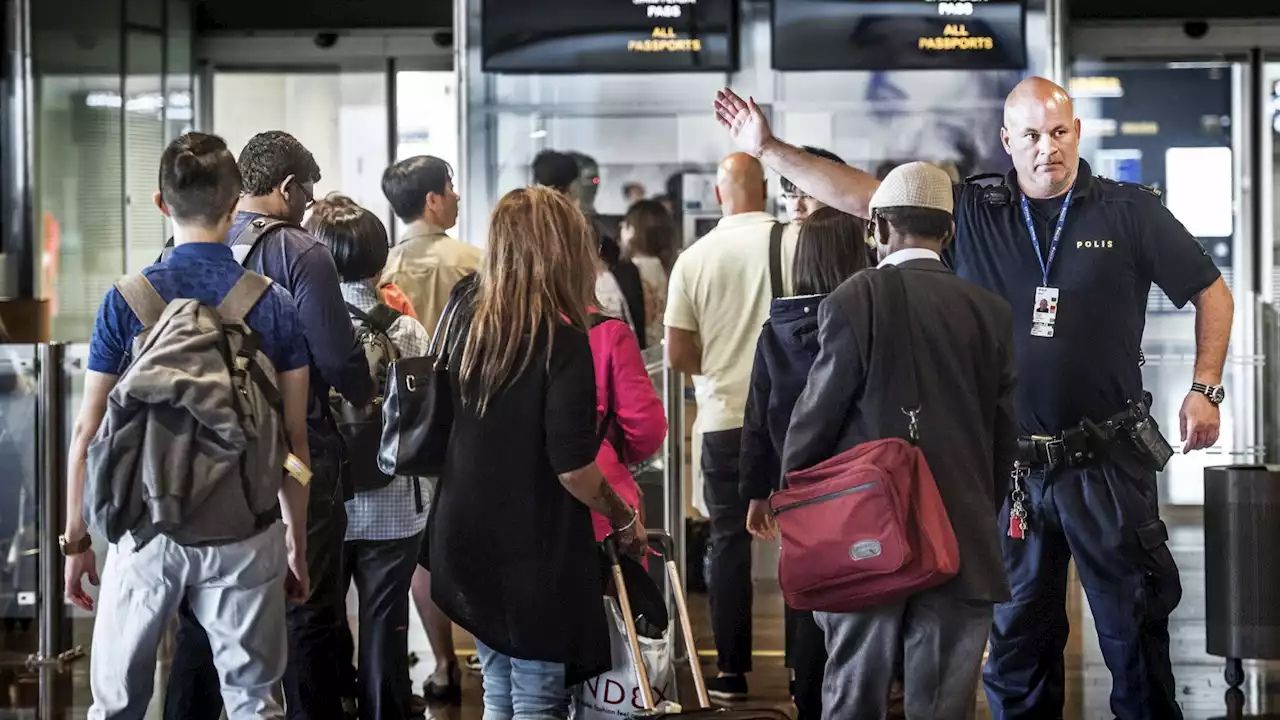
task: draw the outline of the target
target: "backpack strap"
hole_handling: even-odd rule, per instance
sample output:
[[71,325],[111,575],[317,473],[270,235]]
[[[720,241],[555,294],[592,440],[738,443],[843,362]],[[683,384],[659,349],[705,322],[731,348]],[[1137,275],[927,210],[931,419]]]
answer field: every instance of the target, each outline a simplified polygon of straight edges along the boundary
[[166,261],[172,253],[175,246],[175,238],[171,235],[162,247],[162,251],[156,262],[157,264]]
[[403,314],[383,304],[376,305],[367,314],[351,303],[347,303],[347,308],[351,317],[361,323],[362,328],[367,328],[382,336],[385,339],[391,362],[399,359],[399,350],[390,336],[391,325]]
[[403,314],[384,304],[379,304],[370,311],[362,321],[369,325],[372,328],[384,334],[389,334],[391,327]]
[[770,284],[773,299],[781,298],[784,293],[781,253],[781,245],[783,233],[786,226],[784,224],[775,222],[771,231],[769,250]]
[[144,329],[152,327],[160,318],[166,308],[167,304],[144,275],[139,273],[125,277],[116,283],[116,288],[132,311],[142,324]]
[[272,280],[262,275],[249,271],[245,271],[229,291],[218,306],[217,311],[224,321],[228,321],[244,323],[246,316],[264,295],[272,284]]
[[291,224],[287,220],[265,216],[255,218],[245,225],[230,244],[234,253],[241,265],[246,265],[258,248],[260,240],[269,233],[279,227]]

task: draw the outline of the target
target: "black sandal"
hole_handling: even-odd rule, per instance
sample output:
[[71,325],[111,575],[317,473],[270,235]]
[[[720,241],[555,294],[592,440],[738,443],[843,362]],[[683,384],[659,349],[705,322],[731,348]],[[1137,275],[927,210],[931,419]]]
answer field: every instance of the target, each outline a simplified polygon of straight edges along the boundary
[[442,683],[434,672],[423,684],[423,697],[430,704],[459,704],[461,700],[461,679],[460,668],[454,664],[447,673],[447,679]]

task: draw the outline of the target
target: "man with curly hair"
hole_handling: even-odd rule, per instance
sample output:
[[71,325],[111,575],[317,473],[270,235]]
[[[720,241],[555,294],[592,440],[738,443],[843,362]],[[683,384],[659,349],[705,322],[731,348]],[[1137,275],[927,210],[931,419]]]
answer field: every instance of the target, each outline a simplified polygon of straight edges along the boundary
[[[252,137],[238,156],[244,190],[227,241],[244,267],[264,275],[291,292],[299,312],[312,364],[312,396],[309,402],[308,431],[313,474],[307,527],[307,561],[311,578],[311,593],[305,602],[288,608],[289,661],[283,681],[289,719],[333,718],[335,708],[341,707],[339,666],[340,628],[346,622],[342,559],[346,522],[344,502],[354,494],[341,477],[341,438],[328,411],[327,398],[331,387],[357,406],[371,401],[374,390],[364,353],[358,345],[341,291],[338,274],[331,253],[300,225],[314,200],[315,184],[322,176],[313,155],[297,139],[284,131],[268,131]],[[187,607],[183,607],[166,699],[165,720],[215,720],[220,712],[218,681],[207,636]]]

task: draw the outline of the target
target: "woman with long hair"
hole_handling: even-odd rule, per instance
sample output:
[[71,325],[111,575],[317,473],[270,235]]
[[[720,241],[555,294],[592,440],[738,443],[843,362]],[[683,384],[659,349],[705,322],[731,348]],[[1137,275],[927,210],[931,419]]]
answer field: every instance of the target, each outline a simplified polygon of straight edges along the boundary
[[[793,285],[796,296],[772,300],[769,317],[758,341],[745,413],[740,460],[741,474],[740,485],[743,497],[749,500],[748,530],[759,539],[776,540],[776,527],[769,513],[767,498],[779,485],[782,450],[792,410],[804,388],[818,349],[818,306],[824,297],[853,275],[869,266],[862,220],[830,207],[823,207],[810,214],[800,228],[793,268]],[[786,609],[786,663],[794,675],[792,692],[801,720],[822,718],[821,689],[826,658],[822,633],[810,614]]]
[[608,484],[594,461],[599,448],[596,382],[587,321],[596,277],[594,238],[584,216],[567,196],[545,187],[512,190],[499,202],[492,215],[484,262],[476,282],[467,284],[445,340],[455,417],[429,529],[433,597],[444,612],[475,637],[483,668],[485,718],[567,718],[570,705],[569,687],[611,668],[610,645],[603,603],[604,577],[592,529],[591,510],[605,516],[627,552],[642,554],[644,532],[637,513]]
[[669,274],[675,262],[675,226],[671,216],[661,202],[654,200],[643,200],[632,204],[619,226],[623,252],[638,269],[642,283],[646,321],[644,331],[648,347],[660,345],[664,334],[663,319],[665,312]]

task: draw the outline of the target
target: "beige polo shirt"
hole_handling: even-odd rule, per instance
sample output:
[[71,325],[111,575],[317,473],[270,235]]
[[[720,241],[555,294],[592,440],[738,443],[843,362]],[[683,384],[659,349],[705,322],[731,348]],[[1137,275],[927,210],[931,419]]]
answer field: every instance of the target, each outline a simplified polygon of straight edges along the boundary
[[479,270],[483,256],[480,249],[452,238],[440,227],[421,221],[416,221],[408,225],[400,241],[391,251],[383,272],[382,283],[395,283],[409,300],[423,325],[429,332],[433,333],[453,286],[463,277]]
[[[664,322],[665,326],[698,333],[702,346],[702,375],[694,377],[698,411],[694,429],[702,433],[741,428],[756,346],[762,326],[768,317],[771,298],[769,259],[769,239],[776,218],[761,211],[723,217],[714,229],[683,252],[677,260],[671,274]],[[791,266],[795,249],[794,234],[789,244],[785,232],[782,256],[784,295],[791,294]]]

